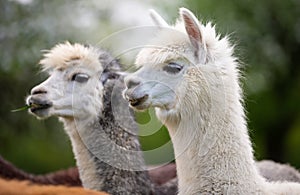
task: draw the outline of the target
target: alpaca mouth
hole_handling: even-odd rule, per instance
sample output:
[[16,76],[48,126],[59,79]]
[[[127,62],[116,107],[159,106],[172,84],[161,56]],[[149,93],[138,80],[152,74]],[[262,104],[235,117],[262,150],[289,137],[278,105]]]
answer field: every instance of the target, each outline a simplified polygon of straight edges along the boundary
[[149,95],[147,94],[139,98],[128,97],[128,100],[131,106],[133,107],[137,107],[141,105],[147,100]]
[[47,109],[51,107],[52,105],[52,103],[48,101],[32,98],[31,97],[27,103],[27,104],[30,108],[30,110],[33,114],[34,113],[38,111]]

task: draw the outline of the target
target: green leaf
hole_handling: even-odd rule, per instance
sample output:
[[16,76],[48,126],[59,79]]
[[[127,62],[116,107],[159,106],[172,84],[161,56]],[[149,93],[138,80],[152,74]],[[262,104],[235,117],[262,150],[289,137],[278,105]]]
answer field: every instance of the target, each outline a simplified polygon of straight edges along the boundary
[[16,109],[10,111],[13,112],[19,112],[20,111],[27,110],[32,106],[28,105],[24,105],[26,106]]

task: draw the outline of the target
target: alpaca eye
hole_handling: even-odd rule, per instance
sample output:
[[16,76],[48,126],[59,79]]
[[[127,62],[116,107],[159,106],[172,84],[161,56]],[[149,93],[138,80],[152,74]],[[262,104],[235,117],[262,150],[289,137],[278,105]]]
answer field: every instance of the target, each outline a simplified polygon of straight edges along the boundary
[[183,68],[183,66],[179,64],[172,62],[163,67],[163,70],[171,74],[176,74],[180,72]]
[[90,77],[86,74],[80,73],[76,73],[78,74],[74,74],[71,79],[71,81],[75,81],[81,83],[87,82],[89,78]]

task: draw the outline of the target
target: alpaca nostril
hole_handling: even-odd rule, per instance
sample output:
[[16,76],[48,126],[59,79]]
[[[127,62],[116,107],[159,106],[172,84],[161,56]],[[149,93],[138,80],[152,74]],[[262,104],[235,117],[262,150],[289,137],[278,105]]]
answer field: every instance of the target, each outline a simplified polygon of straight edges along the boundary
[[46,92],[48,91],[41,89],[35,89],[37,90],[32,90],[31,95],[42,94],[48,93]]

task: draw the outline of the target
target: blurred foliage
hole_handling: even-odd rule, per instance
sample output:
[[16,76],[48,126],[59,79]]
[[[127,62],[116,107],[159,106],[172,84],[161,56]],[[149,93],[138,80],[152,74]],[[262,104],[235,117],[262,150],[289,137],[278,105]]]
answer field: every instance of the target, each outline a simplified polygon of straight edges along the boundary
[[[283,1],[279,0],[244,1],[190,0],[175,3],[167,0],[158,2],[152,1],[141,2],[132,0],[120,1],[99,1],[93,0],[85,1],[81,0],[73,1],[53,1],[22,0],[18,1],[0,1],[0,84],[1,90],[0,101],[4,102],[0,108],[0,154],[21,168],[34,173],[42,173],[68,167],[74,165],[74,160],[70,144],[61,124],[55,119],[39,121],[25,112],[10,113],[10,110],[23,106],[25,97],[33,86],[45,79],[46,75],[40,74],[37,64],[43,54],[39,50],[52,48],[56,43],[66,41],[97,44],[97,41],[113,32],[132,25],[141,25],[147,16],[146,9],[155,7],[172,24],[178,15],[178,8],[182,6],[189,8],[204,22],[212,20],[217,26],[217,30],[223,34],[229,34],[232,42],[236,44],[236,55],[240,58],[244,75],[242,82],[245,93],[245,103],[247,112],[250,134],[254,144],[255,154],[258,159],[271,159],[281,162],[287,162],[300,168],[300,34],[300,2],[296,0]],[[160,131],[148,136],[141,136],[141,140],[144,150],[150,150],[170,141],[165,127],[154,127]],[[137,115],[142,128],[152,120],[150,112]],[[132,12],[130,6],[134,7],[137,13]],[[126,15],[118,16],[119,12]]]

